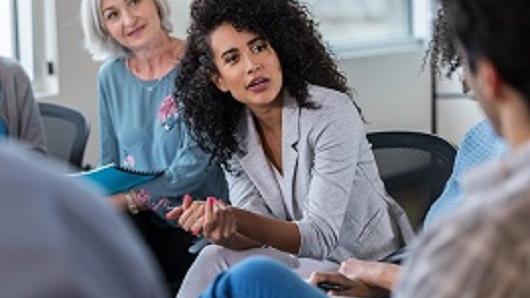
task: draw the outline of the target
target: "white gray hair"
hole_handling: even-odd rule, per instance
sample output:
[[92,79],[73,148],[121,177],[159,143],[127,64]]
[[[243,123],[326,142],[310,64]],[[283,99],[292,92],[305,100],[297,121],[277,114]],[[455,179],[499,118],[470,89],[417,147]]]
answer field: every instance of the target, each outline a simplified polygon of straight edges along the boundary
[[[102,0],[83,0],[81,5],[81,18],[84,35],[84,45],[91,55],[93,60],[98,61],[103,61],[112,58],[128,54],[129,50],[121,45],[112,37],[110,35],[103,25],[100,5]],[[173,28],[170,19],[171,11],[167,0],[153,0],[157,6],[162,27],[166,32],[171,32]]]

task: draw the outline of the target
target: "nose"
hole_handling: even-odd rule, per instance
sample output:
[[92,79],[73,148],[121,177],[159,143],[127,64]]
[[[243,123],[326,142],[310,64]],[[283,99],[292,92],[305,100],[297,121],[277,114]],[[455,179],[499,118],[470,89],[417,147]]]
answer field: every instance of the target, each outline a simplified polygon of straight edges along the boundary
[[129,26],[130,26],[134,25],[136,21],[136,17],[132,11],[130,10],[124,10],[123,14],[124,25]]
[[248,74],[251,74],[259,70],[263,67],[261,63],[256,57],[252,57],[252,55],[245,55],[245,56],[247,71]]

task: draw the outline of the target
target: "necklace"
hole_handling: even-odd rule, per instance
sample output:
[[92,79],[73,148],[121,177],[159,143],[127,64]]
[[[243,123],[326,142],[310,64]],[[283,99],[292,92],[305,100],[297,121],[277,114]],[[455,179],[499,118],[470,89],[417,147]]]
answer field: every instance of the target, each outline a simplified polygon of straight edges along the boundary
[[[136,82],[143,88],[150,92],[154,90],[173,72],[174,68],[170,69],[167,73],[155,80],[146,81],[142,80],[137,76],[133,70],[130,65],[130,57],[126,57],[125,64],[127,69],[135,79]],[[177,44],[176,40],[172,41],[174,45],[173,51],[171,59],[168,63],[175,64],[179,61],[181,57],[182,45],[178,43]]]
[[125,64],[127,69],[131,74],[134,78],[137,83],[144,89],[148,91],[150,93],[158,87],[169,75],[172,71],[171,69],[168,73],[153,81],[144,81],[140,79],[136,76],[132,70],[129,65],[129,58],[126,58]]

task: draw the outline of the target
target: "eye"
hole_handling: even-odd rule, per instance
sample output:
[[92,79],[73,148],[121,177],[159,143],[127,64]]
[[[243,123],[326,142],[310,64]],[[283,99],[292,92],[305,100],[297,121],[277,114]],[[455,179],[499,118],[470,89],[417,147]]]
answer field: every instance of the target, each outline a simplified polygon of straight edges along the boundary
[[105,14],[104,16],[106,20],[111,20],[115,19],[118,15],[119,14],[115,11],[111,11],[106,13]]
[[235,54],[231,54],[225,55],[224,60],[225,63],[228,64],[232,64],[232,65],[237,63],[239,59],[239,55]]
[[268,44],[265,40],[259,40],[252,44],[252,45],[250,48],[250,50],[254,53],[258,53],[263,51],[267,49],[269,45]]

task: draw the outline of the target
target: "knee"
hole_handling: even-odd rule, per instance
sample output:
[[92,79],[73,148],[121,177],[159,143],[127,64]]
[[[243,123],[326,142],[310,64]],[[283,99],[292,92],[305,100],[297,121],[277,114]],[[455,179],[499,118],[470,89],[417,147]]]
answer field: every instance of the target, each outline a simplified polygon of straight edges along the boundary
[[258,281],[265,282],[269,281],[274,283],[280,278],[293,274],[289,268],[282,264],[278,262],[268,258],[264,257],[254,257],[244,261],[233,267],[230,273],[230,277],[238,281],[246,280],[253,281]]
[[203,263],[210,266],[214,264],[218,264],[220,268],[221,267],[225,267],[226,263],[226,249],[218,245],[209,245],[203,248],[197,257],[195,264],[199,264]]
[[201,251],[198,256],[198,258],[208,258],[206,259],[215,258],[219,258],[223,256],[225,248],[222,247],[218,245],[212,244],[213,245],[208,245],[204,247]]

